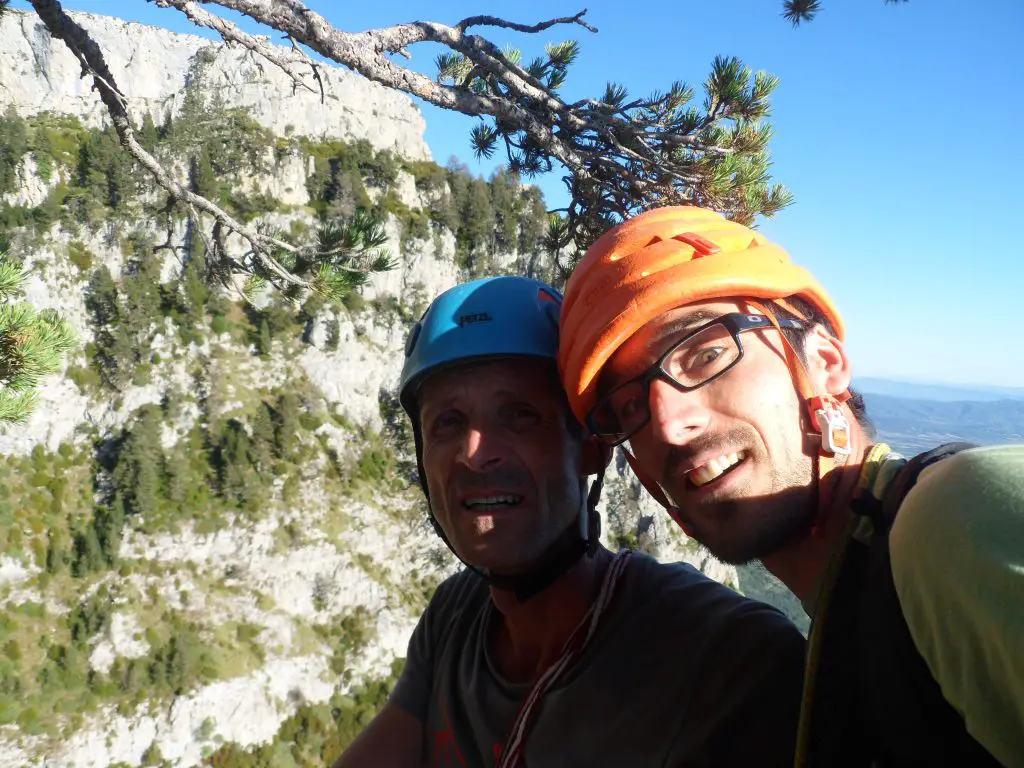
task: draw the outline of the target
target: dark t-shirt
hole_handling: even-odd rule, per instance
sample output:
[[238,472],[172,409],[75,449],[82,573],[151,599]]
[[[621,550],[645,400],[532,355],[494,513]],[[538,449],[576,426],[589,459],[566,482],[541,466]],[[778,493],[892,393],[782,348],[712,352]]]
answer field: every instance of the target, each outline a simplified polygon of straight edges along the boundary
[[[525,764],[531,768],[562,766],[681,766],[718,768],[792,765],[803,670],[804,639],[787,618],[773,608],[741,596],[685,564],[662,564],[643,554],[634,554],[623,576],[618,595],[579,662],[562,676],[540,704],[526,737]],[[390,700],[423,721],[425,766],[493,767],[530,686],[503,680],[489,654],[488,629],[500,618],[484,581],[468,570],[449,578],[439,587],[411,637],[405,669]]]

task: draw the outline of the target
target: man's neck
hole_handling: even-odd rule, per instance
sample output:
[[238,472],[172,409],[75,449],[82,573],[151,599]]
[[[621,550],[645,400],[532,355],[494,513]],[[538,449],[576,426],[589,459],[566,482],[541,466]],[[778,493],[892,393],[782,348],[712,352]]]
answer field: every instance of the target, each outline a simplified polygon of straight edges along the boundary
[[597,596],[601,580],[611,559],[611,553],[601,546],[593,557],[585,557],[546,589],[521,603],[512,591],[491,587],[491,597],[500,615],[500,622],[490,640],[493,657],[501,674],[507,679],[516,682],[532,681],[558,658],[565,644]]
[[764,566],[790,589],[805,606],[812,602],[833,554],[845,543],[853,497],[856,491],[864,460],[870,448],[867,438],[858,432],[855,436],[850,460],[832,470],[827,479],[831,484],[829,505],[815,535],[809,531],[795,539],[788,545],[762,560]]

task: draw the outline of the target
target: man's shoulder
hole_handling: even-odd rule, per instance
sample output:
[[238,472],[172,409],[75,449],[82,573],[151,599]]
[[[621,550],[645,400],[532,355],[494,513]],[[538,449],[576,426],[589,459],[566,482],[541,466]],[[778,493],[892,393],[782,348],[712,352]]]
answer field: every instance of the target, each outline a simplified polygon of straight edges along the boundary
[[923,502],[940,502],[946,499],[958,500],[967,492],[977,501],[997,501],[1002,498],[1019,499],[1024,490],[1024,443],[971,448],[961,451],[923,470],[914,488],[908,493],[900,514],[907,508],[924,506]]
[[902,503],[892,528],[890,546],[894,558],[912,557],[921,552],[925,544],[937,545],[954,553],[978,539],[998,541],[1024,524],[1024,445],[1002,445],[965,450],[926,468]]
[[633,552],[632,557],[633,562],[630,567],[633,590],[649,594],[653,599],[661,599],[674,602],[681,601],[694,601],[705,595],[712,599],[721,600],[728,604],[749,607],[766,605],[743,595],[731,587],[712,578],[692,564],[684,561],[665,562],[643,552]]
[[631,600],[636,604],[647,604],[653,611],[672,617],[681,626],[713,635],[747,632],[749,637],[763,638],[765,634],[781,633],[802,640],[799,632],[792,623],[782,612],[766,603],[743,595],[731,587],[711,578],[690,564],[683,562],[660,562],[647,554],[635,553],[633,580],[630,585]]
[[444,579],[435,590],[428,604],[427,612],[435,615],[452,616],[456,613],[463,612],[467,610],[476,610],[489,598],[489,590],[487,584],[478,574],[467,568],[463,568]]
[[1024,708],[1016,705],[1020,693],[1007,681],[1019,680],[1024,667],[1019,649],[1024,627],[1020,596],[1024,581],[1020,566],[1024,543],[1024,445],[1007,445],[966,450],[927,468],[906,497],[893,524],[889,539],[890,571],[899,607],[915,646],[948,703],[964,717],[969,733],[1000,759],[1020,753],[1021,740],[1013,738],[1024,721]]

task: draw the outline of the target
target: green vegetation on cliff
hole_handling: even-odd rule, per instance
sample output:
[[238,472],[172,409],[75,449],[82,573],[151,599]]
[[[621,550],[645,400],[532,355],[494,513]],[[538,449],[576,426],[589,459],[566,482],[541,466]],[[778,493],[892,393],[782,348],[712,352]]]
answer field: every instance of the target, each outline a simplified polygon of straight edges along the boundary
[[[468,167],[453,158],[445,168],[429,161],[406,161],[387,151],[375,150],[368,141],[317,141],[303,137],[274,137],[240,109],[219,110],[187,96],[182,117],[166,116],[158,126],[148,114],[137,129],[141,142],[166,165],[180,169],[192,190],[207,197],[244,222],[251,222],[268,213],[289,211],[264,188],[244,188],[246,178],[269,178],[289,158],[304,158],[311,170],[306,180],[310,212],[320,221],[350,218],[359,212],[378,220],[391,213],[401,225],[403,247],[448,231],[455,237],[457,258],[471,277],[494,269],[493,253],[517,253],[535,263],[541,255],[548,217],[541,192],[535,187],[522,187],[516,176],[500,170],[488,180],[473,176]],[[167,207],[164,196],[155,193],[147,173],[137,167],[120,146],[114,129],[85,128],[75,117],[42,113],[23,119],[10,109],[0,120],[0,194],[15,191],[26,156],[33,157],[40,179],[49,186],[45,199],[36,206],[0,204],[0,230],[29,226],[41,235],[57,222],[68,232],[112,230],[127,236],[139,228],[149,232],[149,250],[155,247],[149,225],[154,221],[182,219],[187,213],[178,206]],[[426,205],[414,208],[400,198],[397,185],[402,172],[411,175]],[[298,220],[289,236],[295,238],[306,234]],[[187,255],[194,257],[203,241],[197,236]],[[84,252],[79,248],[75,264],[83,269]]]
[[[249,368],[288,366],[323,323],[327,353],[338,347],[344,322],[358,334],[371,323],[389,327],[414,322],[430,298],[413,285],[405,296],[364,299],[357,289],[335,302],[316,295],[298,303],[278,294],[259,302],[229,301],[207,260],[209,241],[178,208],[168,208],[118,146],[113,131],[85,127],[76,119],[43,113],[26,119],[6,113],[0,135],[0,182],[16,187],[31,155],[46,198],[36,206],[0,204],[0,226],[12,232],[16,257],[30,260],[42,247],[54,252],[60,264],[35,259],[40,269],[58,268],[84,296],[90,342],[73,357],[68,374],[83,395],[122,413],[114,429],[81,424],[74,438],[53,452],[38,446],[28,457],[9,457],[0,467],[0,554],[29,571],[5,592],[0,614],[0,723],[57,744],[103,706],[129,716],[141,707],[160,707],[208,682],[248,674],[264,664],[269,646],[262,627],[235,616],[211,621],[210,606],[237,596],[236,574],[218,574],[140,554],[138,541],[188,531],[197,537],[259,524],[274,510],[300,504],[313,472],[324,496],[341,507],[323,527],[329,541],[338,541],[350,523],[343,502],[406,492],[416,477],[407,425],[392,395],[381,392],[382,434],[328,407],[314,385],[290,366],[287,379],[253,380]],[[402,250],[454,243],[453,255],[467,276],[543,263],[541,240],[547,217],[540,192],[501,172],[485,182],[459,163],[408,162],[366,143],[273,137],[241,112],[216,112],[195,102],[189,118],[143,119],[139,139],[193,185],[248,222],[272,213],[290,223],[289,237],[300,239],[338,219],[398,220]],[[223,744],[207,757],[211,765],[292,764],[328,763],[382,705],[395,676],[362,683],[324,705],[303,705],[270,744],[250,751]],[[331,668],[349,687],[347,658],[373,637],[371,618],[357,611],[334,623],[300,628],[302,649],[334,648]],[[250,180],[271,180],[283,162],[306,163],[309,206],[286,206]],[[129,616],[138,654],[97,661],[96,646]],[[409,610],[421,608],[437,579],[415,570],[396,599]],[[283,551],[308,541],[308,531],[294,519],[274,531],[274,542]],[[369,556],[359,554],[352,559],[374,582],[390,590],[394,578]],[[160,402],[128,407],[138,389],[153,385],[165,393]],[[276,610],[272,597],[258,594],[259,610]],[[312,597],[317,611],[329,605],[327,591]],[[423,207],[410,207],[410,189]]]

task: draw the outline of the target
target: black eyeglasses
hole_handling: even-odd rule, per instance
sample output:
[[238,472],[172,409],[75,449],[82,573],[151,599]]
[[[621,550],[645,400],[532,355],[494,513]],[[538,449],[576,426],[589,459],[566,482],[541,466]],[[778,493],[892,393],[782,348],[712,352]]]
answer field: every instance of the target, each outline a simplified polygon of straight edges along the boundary
[[[609,446],[622,444],[650,421],[649,391],[652,379],[661,378],[682,392],[693,391],[723,375],[743,358],[743,348],[740,337],[743,332],[773,327],[771,320],[763,315],[732,313],[715,319],[689,333],[671,347],[642,375],[617,386],[601,398],[587,416],[587,425],[592,433]],[[799,329],[805,327],[799,321],[788,319],[777,319],[780,328]]]

